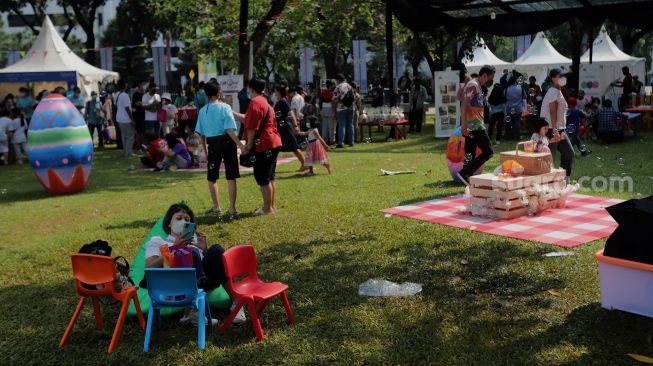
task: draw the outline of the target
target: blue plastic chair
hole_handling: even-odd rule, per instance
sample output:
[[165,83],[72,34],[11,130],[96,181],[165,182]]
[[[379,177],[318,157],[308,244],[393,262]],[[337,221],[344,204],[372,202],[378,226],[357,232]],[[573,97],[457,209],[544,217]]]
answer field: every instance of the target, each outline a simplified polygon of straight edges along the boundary
[[[198,346],[201,350],[205,348],[205,314],[211,320],[210,308],[203,289],[198,289],[196,279],[196,273],[194,268],[146,268],[145,273],[151,305],[148,315],[144,345],[144,352],[148,352],[153,318],[155,314],[157,318],[157,325],[161,330],[161,323],[160,308],[165,307],[185,307],[191,305],[195,307],[199,313],[198,326]],[[212,325],[209,319],[209,324],[212,332]]]

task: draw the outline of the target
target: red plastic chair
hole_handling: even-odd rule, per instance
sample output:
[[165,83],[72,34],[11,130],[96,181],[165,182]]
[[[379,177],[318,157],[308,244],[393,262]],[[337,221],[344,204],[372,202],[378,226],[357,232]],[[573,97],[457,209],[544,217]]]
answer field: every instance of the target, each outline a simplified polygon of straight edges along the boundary
[[[261,325],[259,316],[266,306],[269,300],[280,294],[290,323],[295,324],[294,318],[286,293],[288,285],[278,282],[267,283],[260,280],[256,271],[257,267],[256,256],[253,246],[249,245],[231,247],[223,253],[223,260],[225,272],[229,283],[229,291],[236,301],[236,305],[220,329],[220,333],[224,333],[231,324],[233,320],[243,305],[248,304],[248,312],[258,340],[261,341],[265,339]],[[237,283],[233,280],[242,277],[246,275],[248,276]]]
[[125,317],[131,300],[134,302],[140,327],[145,330],[145,322],[137,296],[137,287],[131,286],[117,293],[114,287],[114,282],[116,278],[116,271],[114,262],[111,257],[87,254],[71,253],[73,275],[75,279],[76,290],[80,296],[80,300],[63,336],[59,344],[60,348],[64,346],[80,313],[85,302],[90,296],[93,306],[96,323],[98,327],[103,327],[104,321],[100,309],[98,297],[111,297],[123,303],[121,309],[108,350],[109,354],[114,352],[117,347]]

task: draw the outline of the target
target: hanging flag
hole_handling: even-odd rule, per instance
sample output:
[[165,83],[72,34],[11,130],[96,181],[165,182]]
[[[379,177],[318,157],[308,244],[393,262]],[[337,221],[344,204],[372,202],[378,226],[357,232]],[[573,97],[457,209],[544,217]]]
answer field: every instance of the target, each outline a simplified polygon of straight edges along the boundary
[[354,76],[355,81],[359,84],[361,93],[368,93],[367,69],[367,65],[366,40],[354,40],[353,45]]
[[111,47],[108,47],[104,48],[100,48],[100,60],[101,68],[105,70],[113,70],[113,48]]
[[314,55],[314,51],[310,48],[300,48],[299,52],[300,60],[300,84],[306,86],[310,82],[312,82],[314,77],[313,72],[313,67],[312,60]]

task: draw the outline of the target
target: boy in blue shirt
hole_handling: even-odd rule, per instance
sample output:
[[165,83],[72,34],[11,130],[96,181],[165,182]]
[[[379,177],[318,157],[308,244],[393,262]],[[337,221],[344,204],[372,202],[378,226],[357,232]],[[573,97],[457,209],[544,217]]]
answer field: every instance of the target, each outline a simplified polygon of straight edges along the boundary
[[572,147],[575,146],[579,149],[582,157],[590,156],[592,153],[592,151],[587,149],[585,145],[580,141],[579,134],[581,123],[583,123],[587,116],[583,111],[577,109],[577,102],[576,98],[569,98],[568,102],[568,106],[567,125],[566,130],[567,134],[570,138],[570,142],[572,143]]

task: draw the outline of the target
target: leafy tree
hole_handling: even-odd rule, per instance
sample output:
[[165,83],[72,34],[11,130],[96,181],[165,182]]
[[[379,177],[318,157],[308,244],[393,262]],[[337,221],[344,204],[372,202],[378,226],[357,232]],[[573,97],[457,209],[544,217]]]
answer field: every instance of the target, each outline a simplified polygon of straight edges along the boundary
[[148,48],[136,47],[115,48],[115,46],[123,47],[127,45],[141,45],[145,39],[151,40],[156,38],[157,30],[165,30],[167,24],[155,15],[147,0],[121,0],[116,11],[116,16],[108,26],[101,43],[104,47],[114,46],[114,69],[131,84],[144,78],[144,72],[146,65],[144,61],[149,55]]
[[[0,3],[0,12],[5,12],[16,15],[22,20],[25,25],[35,36],[39,34],[41,25],[46,14],[47,4],[48,0],[2,0]],[[51,20],[57,25],[61,25],[65,24],[67,28],[62,37],[66,41],[71,33],[76,24],[74,17],[69,12],[68,8],[64,7],[63,9],[64,15],[62,16]],[[34,17],[27,16],[24,12],[25,9],[30,9]]]
[[265,1],[261,0],[247,1],[249,19],[256,19],[253,25],[248,23],[248,30],[243,34],[238,35],[241,24],[239,15],[241,2],[232,1],[186,0],[151,0],[150,5],[155,11],[156,15],[179,27],[181,37],[187,42],[191,52],[204,55],[211,55],[219,59],[227,60],[232,59],[234,55],[238,55],[237,69],[240,73],[247,74],[249,66],[249,44],[253,42],[253,50],[256,55],[263,46],[266,38],[277,22],[283,15],[287,0],[275,0]]
[[102,6],[107,0],[58,0],[59,5],[66,9],[70,7],[73,11],[75,19],[86,35],[85,45],[87,49],[85,57],[86,61],[92,64],[96,64],[96,53],[90,49],[95,48],[95,38],[94,25],[98,8]]

